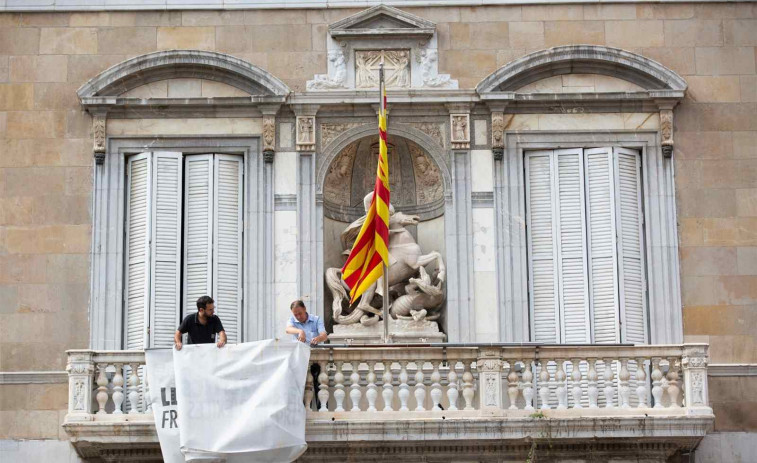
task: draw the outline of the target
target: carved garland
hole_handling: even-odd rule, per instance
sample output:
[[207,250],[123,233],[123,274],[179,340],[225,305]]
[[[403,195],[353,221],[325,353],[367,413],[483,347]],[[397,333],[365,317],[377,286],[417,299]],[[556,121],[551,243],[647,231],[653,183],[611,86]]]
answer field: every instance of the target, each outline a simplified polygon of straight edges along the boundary
[[504,114],[501,112],[492,112],[492,148],[495,160],[502,160],[504,152],[504,130],[505,126],[504,119]]
[[268,163],[273,162],[275,149],[275,116],[267,115],[263,117],[263,149],[264,161]]
[[104,163],[106,150],[106,115],[94,115],[92,120],[93,134],[93,151],[96,163],[96,164],[100,165]]

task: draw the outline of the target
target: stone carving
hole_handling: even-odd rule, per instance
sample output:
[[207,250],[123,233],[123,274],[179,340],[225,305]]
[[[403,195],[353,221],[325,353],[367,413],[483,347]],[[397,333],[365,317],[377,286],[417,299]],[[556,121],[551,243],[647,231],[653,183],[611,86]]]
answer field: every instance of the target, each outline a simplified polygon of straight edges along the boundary
[[324,197],[327,201],[346,206],[350,206],[350,188],[345,188],[351,184],[353,166],[358,144],[352,143],[344,148],[335,161],[331,165],[327,174],[327,180],[324,186]]
[[492,112],[492,148],[495,160],[502,160],[504,151],[504,127],[505,129],[504,114],[501,112]]
[[497,378],[491,374],[487,374],[486,377],[486,383],[485,387],[486,393],[485,392],[486,401],[485,399],[486,406],[497,406],[496,394],[498,390]]
[[452,149],[467,149],[470,145],[470,125],[469,114],[451,114],[451,133]]
[[93,128],[93,151],[96,163],[97,164],[103,164],[104,162],[106,150],[106,115],[95,115],[92,120]]
[[296,139],[297,151],[312,151],[315,147],[315,137],[314,133],[315,121],[315,116],[297,116]]
[[[429,312],[439,310],[444,298],[444,285],[446,274],[446,268],[440,252],[434,251],[424,254],[412,235],[404,226],[418,224],[418,217],[405,215],[401,212],[396,212],[390,203],[389,235],[389,264],[388,273],[390,292],[403,296],[408,285],[411,290],[410,298],[406,299],[394,310],[394,304],[390,304],[390,313],[405,313],[405,309],[417,311],[417,320],[423,320]],[[382,318],[381,299],[374,300],[375,294],[384,297],[381,279],[364,292],[355,306],[350,307],[347,289],[341,278],[341,268],[331,268],[326,271],[327,285],[331,291],[333,299],[332,308],[333,319],[338,324],[349,325],[359,323],[368,327],[377,323]],[[341,235],[341,243],[345,253],[349,253],[366,217],[365,215],[348,226]],[[435,262],[438,270],[434,277],[430,276],[421,268]],[[373,197],[373,191],[364,197],[364,207],[367,212]],[[438,302],[439,306],[433,308],[430,304]],[[427,314],[422,314],[420,310],[425,310]]]
[[396,299],[392,304],[391,309],[391,315],[398,319],[420,321],[424,320],[434,321],[439,319],[441,315],[440,310],[445,297],[441,281],[434,285],[425,268],[421,266],[419,269],[420,273],[420,278],[410,278],[409,283],[405,288],[405,294]]
[[267,115],[263,117],[263,149],[264,161],[268,163],[272,163],[275,149],[275,116],[269,116]]
[[330,50],[328,53],[328,58],[330,65],[328,74],[315,75],[313,80],[307,80],[306,87],[307,90],[319,90],[340,89],[346,87],[346,78],[347,74],[346,67],[346,63],[347,59],[343,51],[341,49],[337,50]]
[[412,157],[416,183],[416,196],[419,204],[425,204],[433,202],[443,197],[443,184],[440,172],[431,165],[431,161],[425,154],[422,149],[413,143],[408,143],[410,153]]
[[691,372],[691,376],[692,392],[691,390],[692,401],[691,405],[705,405],[704,396],[704,373],[701,371]]
[[450,78],[450,75],[446,74],[438,74],[438,51],[433,49],[423,49],[420,53],[420,59],[422,83],[423,87],[442,88],[457,88],[457,81]]
[[387,88],[405,88],[410,87],[410,54],[409,50],[360,50],[355,52],[355,88],[377,88],[379,84],[379,80],[378,73],[381,62],[384,62],[385,82]]
[[84,381],[80,380],[76,380],[74,388],[74,400],[73,411],[85,411],[84,402]]
[[360,123],[324,123],[320,125],[321,148],[325,148],[339,135],[345,131],[357,127],[364,125]]
[[674,143],[673,140],[673,112],[669,109],[660,110],[660,120],[661,142],[662,151],[665,157],[672,157]]
[[443,134],[443,132],[441,124],[430,122],[411,122],[406,124],[419,130],[430,137],[434,140],[439,142],[439,144],[446,148],[446,138]]

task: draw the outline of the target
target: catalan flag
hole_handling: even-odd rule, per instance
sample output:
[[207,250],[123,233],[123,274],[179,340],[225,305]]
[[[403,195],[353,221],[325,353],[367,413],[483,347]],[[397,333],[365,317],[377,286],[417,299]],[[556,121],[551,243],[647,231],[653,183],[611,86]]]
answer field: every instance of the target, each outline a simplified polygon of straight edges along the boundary
[[366,217],[347,260],[342,269],[342,278],[350,289],[350,303],[354,303],[356,299],[383,275],[385,266],[389,265],[388,253],[389,233],[389,214],[390,194],[387,150],[386,115],[386,92],[382,66],[380,70],[379,86],[380,90],[380,107],[378,116],[380,145],[376,179],[373,197]]

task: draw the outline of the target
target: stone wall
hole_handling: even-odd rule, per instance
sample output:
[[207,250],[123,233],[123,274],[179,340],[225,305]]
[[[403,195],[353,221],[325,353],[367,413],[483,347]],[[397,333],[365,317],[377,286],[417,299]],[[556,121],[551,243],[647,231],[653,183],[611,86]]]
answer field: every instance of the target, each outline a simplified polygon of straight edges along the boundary
[[[0,371],[63,370],[66,349],[88,347],[89,254],[91,231],[92,163],[90,117],[81,111],[74,91],[83,83],[111,65],[140,54],[172,48],[196,48],[229,53],[268,70],[296,91],[304,90],[306,80],[326,71],[326,34],[328,24],[359,11],[354,9],[298,10],[0,14],[0,327]],[[757,3],[710,4],[653,4],[407,8],[409,12],[437,22],[441,72],[459,80],[460,88],[471,88],[497,68],[529,52],[558,45],[586,43],[620,47],[652,58],[680,73],[690,85],[686,99],[676,111],[675,157],[685,339],[711,342],[712,363],[757,363],[757,150]],[[24,414],[27,418],[65,407],[65,402],[37,400],[46,393],[4,384],[0,389],[3,424]],[[738,390],[753,397],[754,377],[735,388],[719,379],[710,386],[720,428],[736,429],[723,420],[734,408],[723,405]],[[46,425],[28,433],[29,437],[58,438],[59,428]],[[757,429],[755,418],[744,416],[735,427]],[[10,430],[1,428],[0,436],[18,437]]]

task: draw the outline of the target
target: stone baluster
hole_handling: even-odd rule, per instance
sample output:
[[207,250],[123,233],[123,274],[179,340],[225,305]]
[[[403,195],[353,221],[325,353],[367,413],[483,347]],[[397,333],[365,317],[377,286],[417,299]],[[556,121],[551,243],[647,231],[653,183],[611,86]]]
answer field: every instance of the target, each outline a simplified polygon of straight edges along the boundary
[[681,361],[681,367],[682,365],[685,394],[685,402],[690,414],[699,413],[699,409],[703,409],[704,414],[709,414],[713,411],[709,408],[708,395],[707,370],[708,357],[706,345],[690,345],[685,347]]
[[97,390],[96,399],[98,403],[98,409],[97,414],[102,415],[106,414],[105,407],[109,397],[108,390],[108,380],[106,374],[106,370],[108,365],[105,363],[98,363],[98,369],[99,373],[97,379],[97,383],[98,387]]
[[467,360],[463,362],[464,364],[464,371],[462,379],[463,381],[463,397],[465,401],[465,405],[464,410],[474,410],[473,404],[474,392],[474,378],[471,372],[471,366],[470,361]]
[[589,359],[589,368],[587,376],[588,382],[588,392],[589,408],[598,408],[598,389],[597,384],[598,376],[596,368],[597,359]]
[[345,411],[343,404],[344,399],[346,394],[344,390],[344,385],[343,362],[336,362],[336,371],[334,377],[335,388],[334,393],[334,397],[336,406],[334,411],[339,412]]
[[534,408],[533,402],[534,396],[533,380],[532,363],[529,359],[524,359],[523,362],[524,370],[522,374],[523,389],[522,393],[525,401],[525,410],[533,410]]
[[508,381],[508,395],[510,404],[508,408],[512,410],[518,409],[517,405],[517,401],[519,392],[518,374],[516,370],[516,361],[512,359],[509,363],[509,372],[507,377]]
[[113,414],[118,415],[123,414],[122,405],[124,401],[124,389],[123,364],[119,363],[114,364],[115,369],[115,373],[112,381],[113,385],[112,399],[114,403],[114,409]]
[[558,399],[558,404],[557,408],[558,410],[567,408],[567,404],[568,394],[566,384],[567,375],[564,369],[564,359],[557,359],[557,369],[555,377],[557,382],[556,394]]
[[304,394],[304,398],[303,402],[306,410],[312,410],[312,403],[314,395],[314,386],[313,377],[311,373],[309,367],[306,376],[306,382]]
[[66,421],[87,421],[91,420],[90,409],[91,405],[93,377],[94,373],[93,352],[88,350],[77,350],[68,352],[68,359],[66,370],[68,372],[69,384],[68,413]]
[[431,380],[431,390],[430,394],[432,402],[432,410],[437,411],[441,411],[440,403],[442,396],[441,379],[441,375],[439,369],[440,365],[432,361],[433,371],[430,378]]
[[356,412],[360,412],[360,401],[362,394],[360,387],[360,376],[358,370],[359,362],[351,362],[352,372],[350,378],[350,393],[349,393],[352,404],[352,407],[350,411]]
[[399,380],[400,384],[399,387],[398,396],[400,400],[400,411],[409,411],[408,405],[408,401],[410,394],[408,382],[407,361],[401,361],[400,364],[401,368],[399,376]]
[[662,381],[663,375],[659,364],[661,359],[657,358],[652,358],[652,371],[651,375],[652,381],[652,395],[654,400],[654,404],[653,408],[663,408],[662,401],[663,392],[662,385]]
[[384,368],[384,372],[382,376],[383,385],[382,388],[382,397],[384,402],[384,406],[383,411],[393,411],[392,405],[394,393],[392,381],[393,377],[391,369],[392,365],[392,361],[388,361],[383,363]]
[[540,360],[541,370],[539,376],[539,393],[541,404],[539,409],[545,410],[550,409],[549,400],[550,392],[549,388],[550,382],[550,375],[548,369],[549,360]]
[[367,411],[372,412],[378,411],[376,410],[375,403],[378,396],[377,387],[375,383],[376,380],[375,367],[376,362],[370,361],[367,362],[368,366],[368,373],[366,378],[367,384],[366,396],[368,403],[368,407]]
[[317,395],[320,402],[320,412],[328,412],[329,389],[328,391],[329,386],[328,365],[326,362],[320,362],[320,368],[321,366],[319,377],[318,375],[319,389]]
[[453,360],[449,365],[448,380],[448,384],[447,395],[449,403],[449,410],[458,410],[456,405],[459,395],[458,386],[457,382],[458,378],[457,372],[455,370],[457,362]]
[[603,378],[605,385],[604,389],[604,393],[606,401],[605,408],[614,408],[614,393],[615,389],[614,382],[614,373],[612,369],[613,359],[604,359],[604,373]]
[[[129,364],[129,374],[127,384],[127,394],[129,406],[130,407],[129,414],[133,415],[139,413],[139,379],[138,370],[139,366],[136,362]],[[145,395],[145,402],[150,403],[149,395],[146,390]]]
[[582,376],[580,368],[580,359],[573,359],[571,363],[572,363],[572,369],[571,373],[572,387],[571,392],[573,400],[573,408],[579,409],[583,407],[581,403],[581,397],[582,393],[581,386],[581,378]]
[[637,384],[636,393],[638,400],[637,408],[647,408],[647,396],[646,373],[644,365],[645,359],[643,358],[638,358],[636,368],[636,380]]
[[425,411],[424,401],[425,403],[426,392],[424,382],[424,376],[423,369],[424,361],[419,360],[415,362],[416,366],[415,381],[415,387],[414,394],[416,401],[416,406],[415,411]]
[[669,369],[667,375],[668,384],[667,393],[669,400],[669,407],[680,407],[679,400],[680,392],[678,366],[677,358],[672,357],[668,359],[669,361]]
[[[145,373],[144,377],[143,390],[144,404],[145,402],[144,412],[145,414],[152,413],[152,401],[150,397],[150,386],[147,375]],[[138,364],[132,364],[132,370],[137,377],[137,385],[135,389],[135,395],[132,401],[132,395],[129,396],[130,403],[136,408],[138,407],[139,395],[139,374],[138,370],[139,366]]]
[[629,385],[630,373],[627,367],[628,359],[623,358],[620,360],[621,364],[621,368],[619,374],[619,388],[620,408],[630,408],[629,402],[631,391]]

